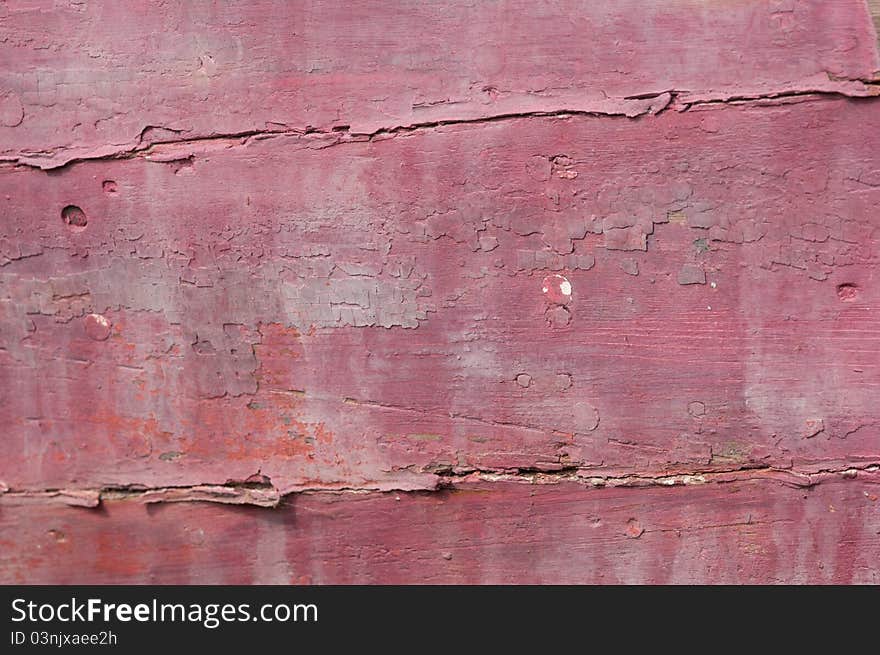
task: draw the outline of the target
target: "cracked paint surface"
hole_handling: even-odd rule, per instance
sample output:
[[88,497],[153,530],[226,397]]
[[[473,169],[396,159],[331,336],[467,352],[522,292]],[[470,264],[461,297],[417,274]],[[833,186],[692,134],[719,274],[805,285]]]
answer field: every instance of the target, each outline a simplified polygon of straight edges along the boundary
[[83,580],[83,570],[97,583],[138,583],[173,580],[183,583],[239,584],[266,583],[642,583],[877,583],[880,553],[877,479],[858,479],[826,482],[809,491],[758,480],[696,486],[586,489],[578,484],[531,485],[512,482],[471,482],[454,491],[394,494],[312,493],[289,496],[278,509],[232,508],[216,504],[147,506],[122,500],[105,502],[103,511],[47,505],[2,508],[0,523],[7,546],[0,554],[6,581],[71,583]]
[[[0,8],[0,23],[11,36],[0,50],[0,288],[0,522],[13,527],[33,515],[76,535],[76,552],[54,550],[36,565],[41,581],[65,580],[60,563],[77,561],[86,581],[109,581],[108,563],[76,560],[91,542],[124,539],[90,518],[71,529],[64,514],[105,506],[126,530],[201,530],[209,520],[234,535],[252,525],[263,548],[291,539],[287,517],[273,528],[264,511],[291,517],[294,505],[335,519],[307,524],[281,571],[252,567],[235,581],[515,581],[483,560],[446,558],[445,573],[421,578],[398,544],[357,572],[343,562],[354,551],[327,536],[357,516],[384,535],[385,504],[405,497],[413,547],[433,537],[420,522],[442,516],[465,529],[498,502],[498,533],[472,535],[487,548],[516,528],[515,505],[539,492],[560,521],[613,514],[619,549],[602,555],[610,569],[652,540],[659,550],[692,513],[720,512],[734,488],[763,512],[762,525],[839,530],[876,551],[877,504],[870,500],[880,458],[880,318],[876,315],[880,235],[880,63],[870,10],[865,2],[650,3],[628,0],[560,9],[525,3],[444,7],[367,3],[343,10],[288,7],[268,20],[268,2],[228,3],[211,13],[197,6],[51,6],[10,2]],[[805,562],[833,563],[851,553],[797,555],[765,526],[743,546],[739,514],[712,525],[719,552],[742,546],[737,572],[760,581],[876,581],[877,567],[858,560],[824,575]],[[188,544],[159,580],[219,581],[194,544]],[[0,580],[19,580],[30,549],[43,538],[39,527],[23,532],[0,562]],[[707,567],[641,574],[643,581],[735,580],[733,570]],[[550,555],[534,581],[626,581],[624,574],[585,569],[567,578]],[[195,502],[189,523],[141,513],[140,505]],[[426,23],[450,42],[481,47],[430,49],[413,29]],[[587,519],[560,536],[598,556]],[[134,581],[152,580],[146,555],[118,575]],[[544,550],[557,538],[542,518],[527,527]],[[376,46],[360,24],[405,43],[398,52]],[[757,572],[742,569],[770,539],[777,542]],[[392,575],[382,567],[393,551],[408,564]],[[809,518],[826,499],[843,514]],[[515,548],[506,554],[515,569],[529,558]],[[233,562],[249,558],[243,546],[228,547]],[[638,516],[622,516],[630,502],[645,506]],[[646,509],[664,492],[662,510]]]

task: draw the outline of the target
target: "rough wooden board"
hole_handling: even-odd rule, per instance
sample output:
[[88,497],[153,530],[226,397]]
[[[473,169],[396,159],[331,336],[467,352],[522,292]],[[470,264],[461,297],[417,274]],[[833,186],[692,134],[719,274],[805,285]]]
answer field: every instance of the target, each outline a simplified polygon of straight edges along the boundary
[[[603,475],[768,466],[833,467],[880,459],[877,285],[880,119],[877,101],[806,97],[780,104],[704,105],[642,118],[546,117],[432,128],[365,142],[335,136],[226,140],[167,146],[130,159],[87,161],[53,174],[25,167],[0,172],[0,195],[6,195],[5,265],[0,273],[5,398],[0,412],[7,427],[0,476],[14,490],[218,484],[262,473],[284,492],[305,488],[433,488],[437,471],[587,467]],[[65,225],[60,210],[75,203],[88,215],[85,230]],[[552,297],[564,279],[572,295]]]
[[401,125],[539,111],[577,110],[616,114],[639,111],[630,98],[673,90],[695,97],[725,97],[793,91],[850,88],[880,69],[865,0],[722,0],[547,2],[512,0],[503,3],[387,1],[293,3],[264,0],[166,3],[57,3],[14,0],[0,6],[0,31],[9,35],[0,48],[0,156],[51,168],[75,158],[106,154],[152,142],[266,130],[347,128],[365,133]]
[[211,504],[148,506],[125,500],[105,502],[101,511],[51,506],[0,508],[0,578],[3,582],[66,583],[536,583],[879,583],[880,550],[880,491],[875,474],[848,480],[829,481],[807,490],[764,481],[634,489],[592,489],[576,483],[533,485],[507,482],[469,483],[459,490],[412,494],[308,494],[292,497],[277,509],[237,508]]
[[11,1],[0,6],[0,435],[0,580],[40,582],[401,581],[877,582],[876,466],[880,463],[880,326],[876,312],[880,191],[880,96],[874,3],[773,0],[559,3],[375,3],[294,5],[260,2],[72,5]]

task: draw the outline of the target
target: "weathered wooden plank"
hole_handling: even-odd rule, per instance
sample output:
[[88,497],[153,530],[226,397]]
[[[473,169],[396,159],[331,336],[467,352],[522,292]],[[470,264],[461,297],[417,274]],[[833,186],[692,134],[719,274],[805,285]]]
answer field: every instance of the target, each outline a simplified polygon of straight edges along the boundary
[[538,111],[578,110],[605,113],[639,113],[645,108],[628,98],[674,90],[693,97],[722,97],[809,90],[856,89],[880,68],[865,0],[730,0],[708,3],[704,0],[567,2],[400,2],[294,3],[275,0],[167,3],[52,3],[14,0],[0,6],[0,31],[9,36],[0,43],[0,157],[52,167],[75,158],[111,153],[158,141],[254,131],[344,127],[360,132],[428,122]]
[[880,238],[880,94],[875,2],[786,0],[445,3],[398,2],[294,3],[260,1],[162,4],[4,2],[0,8],[0,538],[1,582],[878,582],[877,468],[880,463],[880,291],[877,287]]
[[[811,467],[878,460],[880,445],[877,290],[880,117],[877,102],[807,97],[790,104],[706,105],[637,120],[582,117],[521,119],[435,128],[362,142],[338,135],[212,141],[157,148],[133,159],[84,161],[55,175],[26,167],[2,171],[4,268],[0,272],[5,437],[0,478],[15,489],[221,483],[262,472],[284,491],[313,487],[431,488],[438,470],[583,467],[607,473],[732,468],[754,465]],[[66,225],[61,211],[72,204],[85,211],[86,226]]]
[[535,485],[508,482],[470,483],[458,490],[420,494],[299,494],[277,509],[233,508],[212,504],[146,506],[133,501],[107,501],[101,511],[53,506],[0,507],[0,581],[40,583],[546,583],[879,583],[877,563],[880,558],[880,515],[876,474],[849,480],[828,481],[807,490],[765,481],[633,489],[591,489],[575,483]]

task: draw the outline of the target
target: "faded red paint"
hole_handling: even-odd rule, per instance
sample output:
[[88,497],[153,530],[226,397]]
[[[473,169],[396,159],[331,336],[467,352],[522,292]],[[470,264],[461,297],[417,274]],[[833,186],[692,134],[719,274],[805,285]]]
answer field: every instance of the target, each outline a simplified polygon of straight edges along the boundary
[[[85,161],[47,179],[43,171],[11,168],[8,205],[23,218],[39,196],[47,211],[74,198],[93,216],[86,231],[71,237],[56,220],[14,235],[18,248],[42,253],[7,264],[8,364],[1,373],[12,393],[0,409],[15,428],[3,445],[6,485],[16,489],[139,484],[151,487],[243,479],[260,469],[283,491],[309,486],[434,487],[436,467],[495,469],[601,465],[611,472],[874,461],[878,436],[876,315],[874,191],[869,175],[880,144],[880,119],[875,102],[814,98],[791,106],[711,106],[632,122],[601,118],[535,118],[437,129],[417,136],[303,149],[288,137],[242,145],[195,165],[189,177],[144,159]],[[564,148],[577,154],[578,178],[549,179],[524,197],[513,191],[537,185],[522,160]],[[200,237],[201,225],[170,220],[178,210],[189,216],[235,216],[215,237],[228,255]],[[438,171],[431,183],[398,173],[403,160],[416,172],[444,157],[471,171],[467,180]],[[606,235],[621,231],[646,240],[645,250],[614,250]],[[292,223],[285,217],[318,209],[340,213],[338,221]],[[89,337],[91,314],[100,314],[112,327],[105,341]],[[724,130],[708,133],[700,128],[707,114],[724,115]],[[371,228],[356,223],[362,213],[394,217]],[[109,200],[98,181],[112,174],[121,189]],[[274,208],[248,209],[247,193],[275,203]],[[113,243],[122,233],[136,236],[124,257]],[[332,175],[361,181],[344,189],[331,187]],[[477,246],[484,232],[499,242],[489,253]],[[483,140],[509,144],[488,158]],[[621,268],[620,260],[638,262],[637,276]],[[687,138],[686,156],[668,144]],[[410,434],[439,434],[439,440],[409,439]],[[89,257],[70,257],[66,247],[81,248]],[[499,180],[498,189],[484,188],[484,176]],[[306,180],[322,171],[324,181],[312,187]],[[271,187],[284,174],[291,186]]]
[[[651,2],[630,0],[554,6],[532,3],[286,5],[257,1],[216,7],[116,5],[77,10],[11,2],[0,13],[8,38],[0,49],[0,419],[0,521],[11,528],[34,518],[0,558],[0,579],[44,581],[594,581],[876,581],[876,493],[869,491],[880,462],[880,319],[876,316],[880,189],[880,61],[870,13],[862,0],[827,3],[764,0]],[[670,534],[714,514],[713,540],[676,556]],[[417,552],[433,540],[445,544],[436,575],[424,572]],[[727,510],[731,491],[762,516],[760,529]],[[195,501],[274,505],[276,509],[215,507]],[[816,526],[850,541],[827,549]],[[110,565],[100,553],[129,547],[131,556]],[[350,545],[330,534],[358,524]],[[535,493],[547,504],[518,517]],[[387,517],[403,505],[394,536]],[[578,551],[566,567],[561,548]]]
[[759,480],[690,486],[592,489],[577,483],[534,485],[506,482],[465,484],[457,490],[427,493],[307,494],[291,496],[277,509],[246,508],[207,504],[145,506],[133,501],[108,501],[103,511],[53,506],[4,507],[0,519],[7,546],[0,551],[0,562],[8,581],[128,583],[434,583],[771,583],[775,582],[878,583],[880,551],[877,479],[861,476],[853,480],[836,479],[807,490]]

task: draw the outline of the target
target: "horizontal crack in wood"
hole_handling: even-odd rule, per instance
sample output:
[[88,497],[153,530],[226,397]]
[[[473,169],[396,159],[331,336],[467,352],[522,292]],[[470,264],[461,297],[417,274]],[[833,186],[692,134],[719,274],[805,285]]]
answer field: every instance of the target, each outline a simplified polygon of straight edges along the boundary
[[[859,99],[875,99],[880,97],[880,82],[872,79],[832,79],[843,84],[838,88],[810,88],[754,94],[711,96],[692,96],[685,91],[673,90],[633,95],[623,98],[618,109],[586,109],[568,108],[542,111],[510,112],[472,118],[454,118],[386,127],[370,132],[356,132],[345,126],[323,129],[307,127],[301,129],[249,130],[239,132],[201,135],[144,143],[144,136],[149,130],[162,128],[151,124],[142,130],[133,146],[63,159],[54,159],[59,151],[50,151],[14,156],[0,157],[0,163],[45,170],[59,170],[80,162],[149,157],[165,148],[215,142],[242,140],[242,145],[251,139],[262,139],[289,136],[328,136],[336,139],[326,147],[346,143],[368,141],[447,126],[475,124],[486,124],[533,118],[562,118],[575,116],[624,118],[636,120],[648,115],[658,115],[671,108],[680,111],[687,111],[695,107],[720,104],[736,104],[801,98],[806,100],[827,97]],[[165,162],[192,159],[192,153],[175,158],[171,155],[165,155],[157,161]],[[626,103],[642,103],[631,107]],[[168,130],[175,133],[183,133],[179,130]]]
[[146,504],[180,502],[206,502],[274,508],[279,506],[285,497],[303,493],[313,494],[320,493],[419,493],[448,490],[475,483],[518,483],[540,485],[576,483],[588,488],[622,487],[639,488],[658,486],[671,487],[701,484],[718,484],[748,481],[770,481],[796,488],[808,488],[830,480],[876,479],[880,484],[880,461],[867,464],[852,464],[840,467],[803,470],[768,467],[746,467],[695,471],[672,474],[662,472],[628,473],[613,475],[599,475],[596,470],[579,467],[567,467],[556,470],[528,469],[522,468],[509,471],[435,469],[436,485],[422,489],[380,490],[367,487],[328,487],[302,488],[285,493],[270,484],[207,484],[150,488],[133,485],[129,487],[107,487],[96,489],[5,490],[0,493],[0,505],[57,504],[81,507],[98,507],[102,501],[132,501]]

